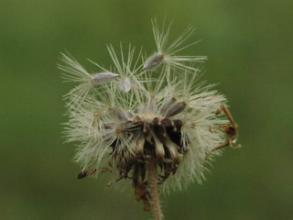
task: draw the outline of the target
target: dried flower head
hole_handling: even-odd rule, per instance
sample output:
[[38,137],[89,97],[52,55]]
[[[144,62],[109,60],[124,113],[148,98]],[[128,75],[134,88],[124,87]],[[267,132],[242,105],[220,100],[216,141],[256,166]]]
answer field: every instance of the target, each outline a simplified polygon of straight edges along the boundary
[[[145,210],[153,209],[156,219],[162,219],[162,214],[159,207],[158,194],[160,190],[167,191],[171,189],[179,189],[195,180],[201,183],[208,163],[213,156],[220,154],[222,149],[228,146],[235,146],[238,134],[237,125],[227,107],[226,98],[215,90],[209,85],[205,85],[199,82],[198,69],[191,65],[206,58],[202,57],[184,56],[178,56],[174,54],[187,47],[181,45],[191,33],[191,29],[189,29],[169,46],[165,46],[169,31],[169,27],[162,34],[154,24],[153,28],[158,51],[143,64],[138,66],[141,53],[136,54],[134,48],[129,46],[126,51],[120,45],[120,53],[116,52],[112,46],[107,47],[114,64],[114,71],[112,72],[103,68],[96,64],[103,72],[90,75],[75,59],[63,54],[64,64],[59,66],[65,73],[66,79],[79,83],[76,87],[67,94],[69,120],[66,127],[67,140],[79,143],[75,161],[81,164],[82,170],[78,175],[79,179],[89,176],[93,176],[105,171],[110,171],[116,174],[117,181],[123,180],[130,181],[134,189],[136,198],[144,203]],[[169,66],[168,68],[157,68],[161,64]],[[153,71],[146,71],[154,68],[159,75],[155,75]]]

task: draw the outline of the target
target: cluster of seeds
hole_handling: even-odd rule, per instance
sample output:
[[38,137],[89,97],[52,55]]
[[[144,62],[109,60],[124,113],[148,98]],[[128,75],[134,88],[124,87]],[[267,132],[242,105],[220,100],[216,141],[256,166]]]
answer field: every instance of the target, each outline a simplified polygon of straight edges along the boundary
[[67,140],[79,143],[76,159],[82,166],[82,170],[78,175],[79,179],[89,176],[93,176],[105,171],[117,173],[116,180],[131,180],[137,199],[143,201],[146,211],[155,205],[151,202],[155,196],[156,187],[161,185],[163,189],[180,188],[195,179],[199,181],[203,179],[207,162],[227,146],[235,146],[238,134],[237,125],[226,105],[226,98],[208,85],[203,85],[198,82],[199,69],[194,65],[207,59],[201,56],[180,56],[175,54],[195,43],[183,44],[191,34],[193,30],[189,28],[178,38],[173,41],[170,45],[166,47],[170,27],[164,28],[161,32],[154,23],[153,30],[157,48],[156,52],[140,64],[141,54],[135,54],[135,50],[129,45],[126,56],[122,45],[118,54],[111,45],[108,50],[115,67],[110,70],[95,63],[102,71],[98,73],[90,73],[71,56],[62,53],[64,64],[59,66],[64,72],[65,79],[78,83],[65,97],[67,104],[69,120],[66,126]]

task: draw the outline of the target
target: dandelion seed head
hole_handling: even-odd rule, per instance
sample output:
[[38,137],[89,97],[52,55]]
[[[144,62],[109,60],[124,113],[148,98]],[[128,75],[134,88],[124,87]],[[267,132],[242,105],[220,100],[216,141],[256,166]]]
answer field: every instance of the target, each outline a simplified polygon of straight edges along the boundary
[[[167,26],[162,34],[154,24],[153,31],[157,48],[157,52],[146,60],[144,64],[139,64],[141,53],[136,53],[134,48],[130,44],[127,48],[122,46],[116,51],[112,45],[107,46],[110,57],[114,64],[111,72],[102,67],[102,72],[91,74],[74,59],[63,54],[63,59],[66,65],[59,66],[65,73],[65,78],[78,84],[67,95],[68,119],[65,131],[67,141],[77,143],[78,147],[75,159],[81,166],[82,171],[78,174],[78,178],[101,174],[102,170],[109,169],[117,175],[117,180],[131,180],[133,186],[138,197],[143,201],[148,188],[148,170],[147,165],[150,160],[155,161],[159,183],[166,192],[184,188],[193,181],[202,182],[209,164],[214,157],[221,154],[223,147],[235,145],[238,136],[237,127],[227,107],[227,99],[211,85],[200,83],[199,69],[192,65],[205,60],[205,57],[183,56],[176,55],[176,53],[186,48],[183,44],[193,31],[190,27],[179,37],[168,46],[167,41],[171,26]],[[161,65],[166,67],[157,69]]]

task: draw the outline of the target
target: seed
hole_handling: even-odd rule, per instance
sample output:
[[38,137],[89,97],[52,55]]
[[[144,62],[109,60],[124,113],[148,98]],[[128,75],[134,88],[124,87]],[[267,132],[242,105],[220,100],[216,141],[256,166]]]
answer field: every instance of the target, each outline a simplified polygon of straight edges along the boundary
[[97,73],[93,75],[92,76],[92,82],[94,86],[100,85],[111,81],[117,78],[118,76],[118,74],[110,72],[100,72],[102,73]]
[[143,70],[151,70],[157,67],[162,64],[162,63],[164,60],[164,55],[160,53],[157,53],[153,55],[147,59],[145,63],[143,68],[145,69]]
[[183,102],[178,102],[174,104],[168,109],[166,113],[166,117],[171,117],[182,112],[185,108],[186,107],[186,103],[182,101]]

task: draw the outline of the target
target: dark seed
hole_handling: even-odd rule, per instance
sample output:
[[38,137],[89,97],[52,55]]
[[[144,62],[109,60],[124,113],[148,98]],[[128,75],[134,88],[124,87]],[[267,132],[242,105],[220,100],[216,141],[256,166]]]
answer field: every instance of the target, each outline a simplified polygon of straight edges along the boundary
[[77,179],[82,179],[86,177],[87,177],[88,174],[87,171],[82,171],[77,175]]
[[166,111],[166,117],[171,117],[182,112],[185,108],[186,107],[186,103],[184,102],[178,102],[174,104]]

